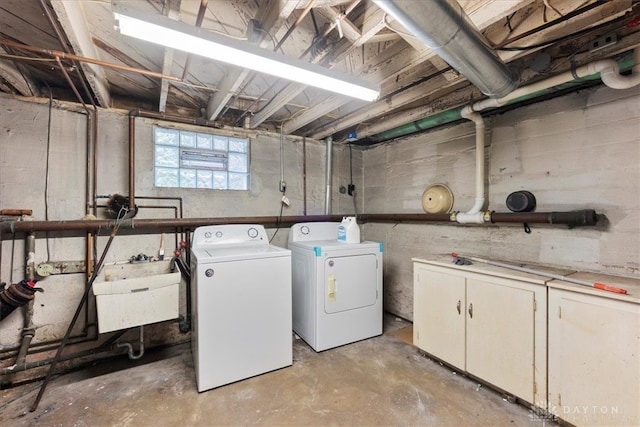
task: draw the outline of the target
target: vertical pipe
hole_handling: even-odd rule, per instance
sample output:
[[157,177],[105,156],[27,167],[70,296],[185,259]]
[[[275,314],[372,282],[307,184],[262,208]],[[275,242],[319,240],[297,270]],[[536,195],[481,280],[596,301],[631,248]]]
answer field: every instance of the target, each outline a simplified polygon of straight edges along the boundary
[[481,212],[485,202],[484,186],[485,176],[485,124],[481,115],[468,106],[461,110],[461,116],[466,119],[473,121],[475,124],[476,155],[475,168],[475,201],[474,205],[468,212],[455,214],[455,220],[459,223],[485,223],[488,219],[484,212]]
[[306,216],[307,214],[307,176],[306,165],[307,167],[306,160],[306,137],[303,136],[302,140],[303,154],[303,215]]
[[135,116],[130,113],[129,118],[129,208],[135,211]]
[[326,188],[325,201],[325,215],[330,215],[331,213],[332,179],[332,143],[333,141],[331,136],[326,138],[326,153],[325,184]]
[[[27,353],[31,342],[34,336],[35,332],[33,325],[33,300],[30,300],[28,304],[22,308],[23,312],[23,321],[22,340],[15,364],[17,366],[21,366],[25,364]],[[28,234],[25,240],[25,253],[26,257],[25,270],[25,279],[32,282],[35,278],[35,235],[33,232]]]

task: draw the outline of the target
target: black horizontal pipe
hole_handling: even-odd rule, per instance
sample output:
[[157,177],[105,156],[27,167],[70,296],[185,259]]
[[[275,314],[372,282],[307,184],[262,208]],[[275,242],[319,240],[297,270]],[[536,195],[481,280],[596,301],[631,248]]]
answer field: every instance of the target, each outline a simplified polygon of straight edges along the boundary
[[[120,221],[119,229],[132,229],[151,230],[155,233],[158,229],[183,228],[191,228],[208,225],[237,224],[261,224],[268,228],[276,228],[282,226],[288,226],[302,222],[340,221],[343,215],[309,215],[307,216],[283,216],[231,217],[152,219],[129,219]],[[504,213],[491,212],[491,223],[545,223],[555,225],[582,226],[595,226],[598,220],[598,216],[594,210],[579,210],[566,212]],[[12,221],[0,223],[0,233],[4,234],[8,233],[46,231],[98,231],[102,229],[111,229],[117,221],[111,220],[71,220],[69,221]],[[425,222],[442,222],[451,223],[451,215],[447,213],[440,214],[364,214],[358,215],[358,222],[363,223],[392,222],[420,223]]]
[[565,212],[557,212],[539,213],[535,212],[507,213],[492,213],[491,218],[491,223],[536,223],[559,224],[574,226],[593,226],[597,224],[598,220],[598,216],[595,210],[581,210]]

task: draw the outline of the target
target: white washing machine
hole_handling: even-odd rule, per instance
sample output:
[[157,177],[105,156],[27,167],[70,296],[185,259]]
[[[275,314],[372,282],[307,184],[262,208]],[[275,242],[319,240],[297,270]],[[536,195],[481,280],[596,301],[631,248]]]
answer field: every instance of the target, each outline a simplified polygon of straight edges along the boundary
[[382,334],[383,295],[382,291],[383,249],[382,244],[373,242],[345,243],[337,242],[337,222],[326,223],[297,223],[290,229],[288,246],[292,254],[293,310],[293,330],[316,351],[321,351]]
[[200,392],[288,366],[292,365],[292,316],[291,251],[270,244],[264,227],[260,225],[221,225],[200,227],[195,230],[192,243],[191,271],[192,275],[192,346],[198,391]]

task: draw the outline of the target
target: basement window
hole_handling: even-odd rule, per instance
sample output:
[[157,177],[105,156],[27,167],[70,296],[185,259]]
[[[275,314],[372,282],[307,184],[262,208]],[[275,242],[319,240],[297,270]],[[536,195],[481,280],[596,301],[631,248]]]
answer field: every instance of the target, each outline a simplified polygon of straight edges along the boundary
[[156,187],[168,187],[225,190],[249,190],[249,139],[247,139],[154,126],[154,181]]

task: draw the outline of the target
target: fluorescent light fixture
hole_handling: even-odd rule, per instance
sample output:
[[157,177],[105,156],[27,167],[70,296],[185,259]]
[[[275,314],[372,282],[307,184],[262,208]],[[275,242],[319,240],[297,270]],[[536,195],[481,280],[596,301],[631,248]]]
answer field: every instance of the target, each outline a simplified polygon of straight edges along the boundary
[[202,56],[237,66],[268,74],[367,101],[372,101],[378,98],[379,91],[376,86],[355,77],[300,60],[289,58],[244,42],[213,33],[161,16],[140,17],[131,11],[115,11],[116,26],[122,34],[190,53]]

